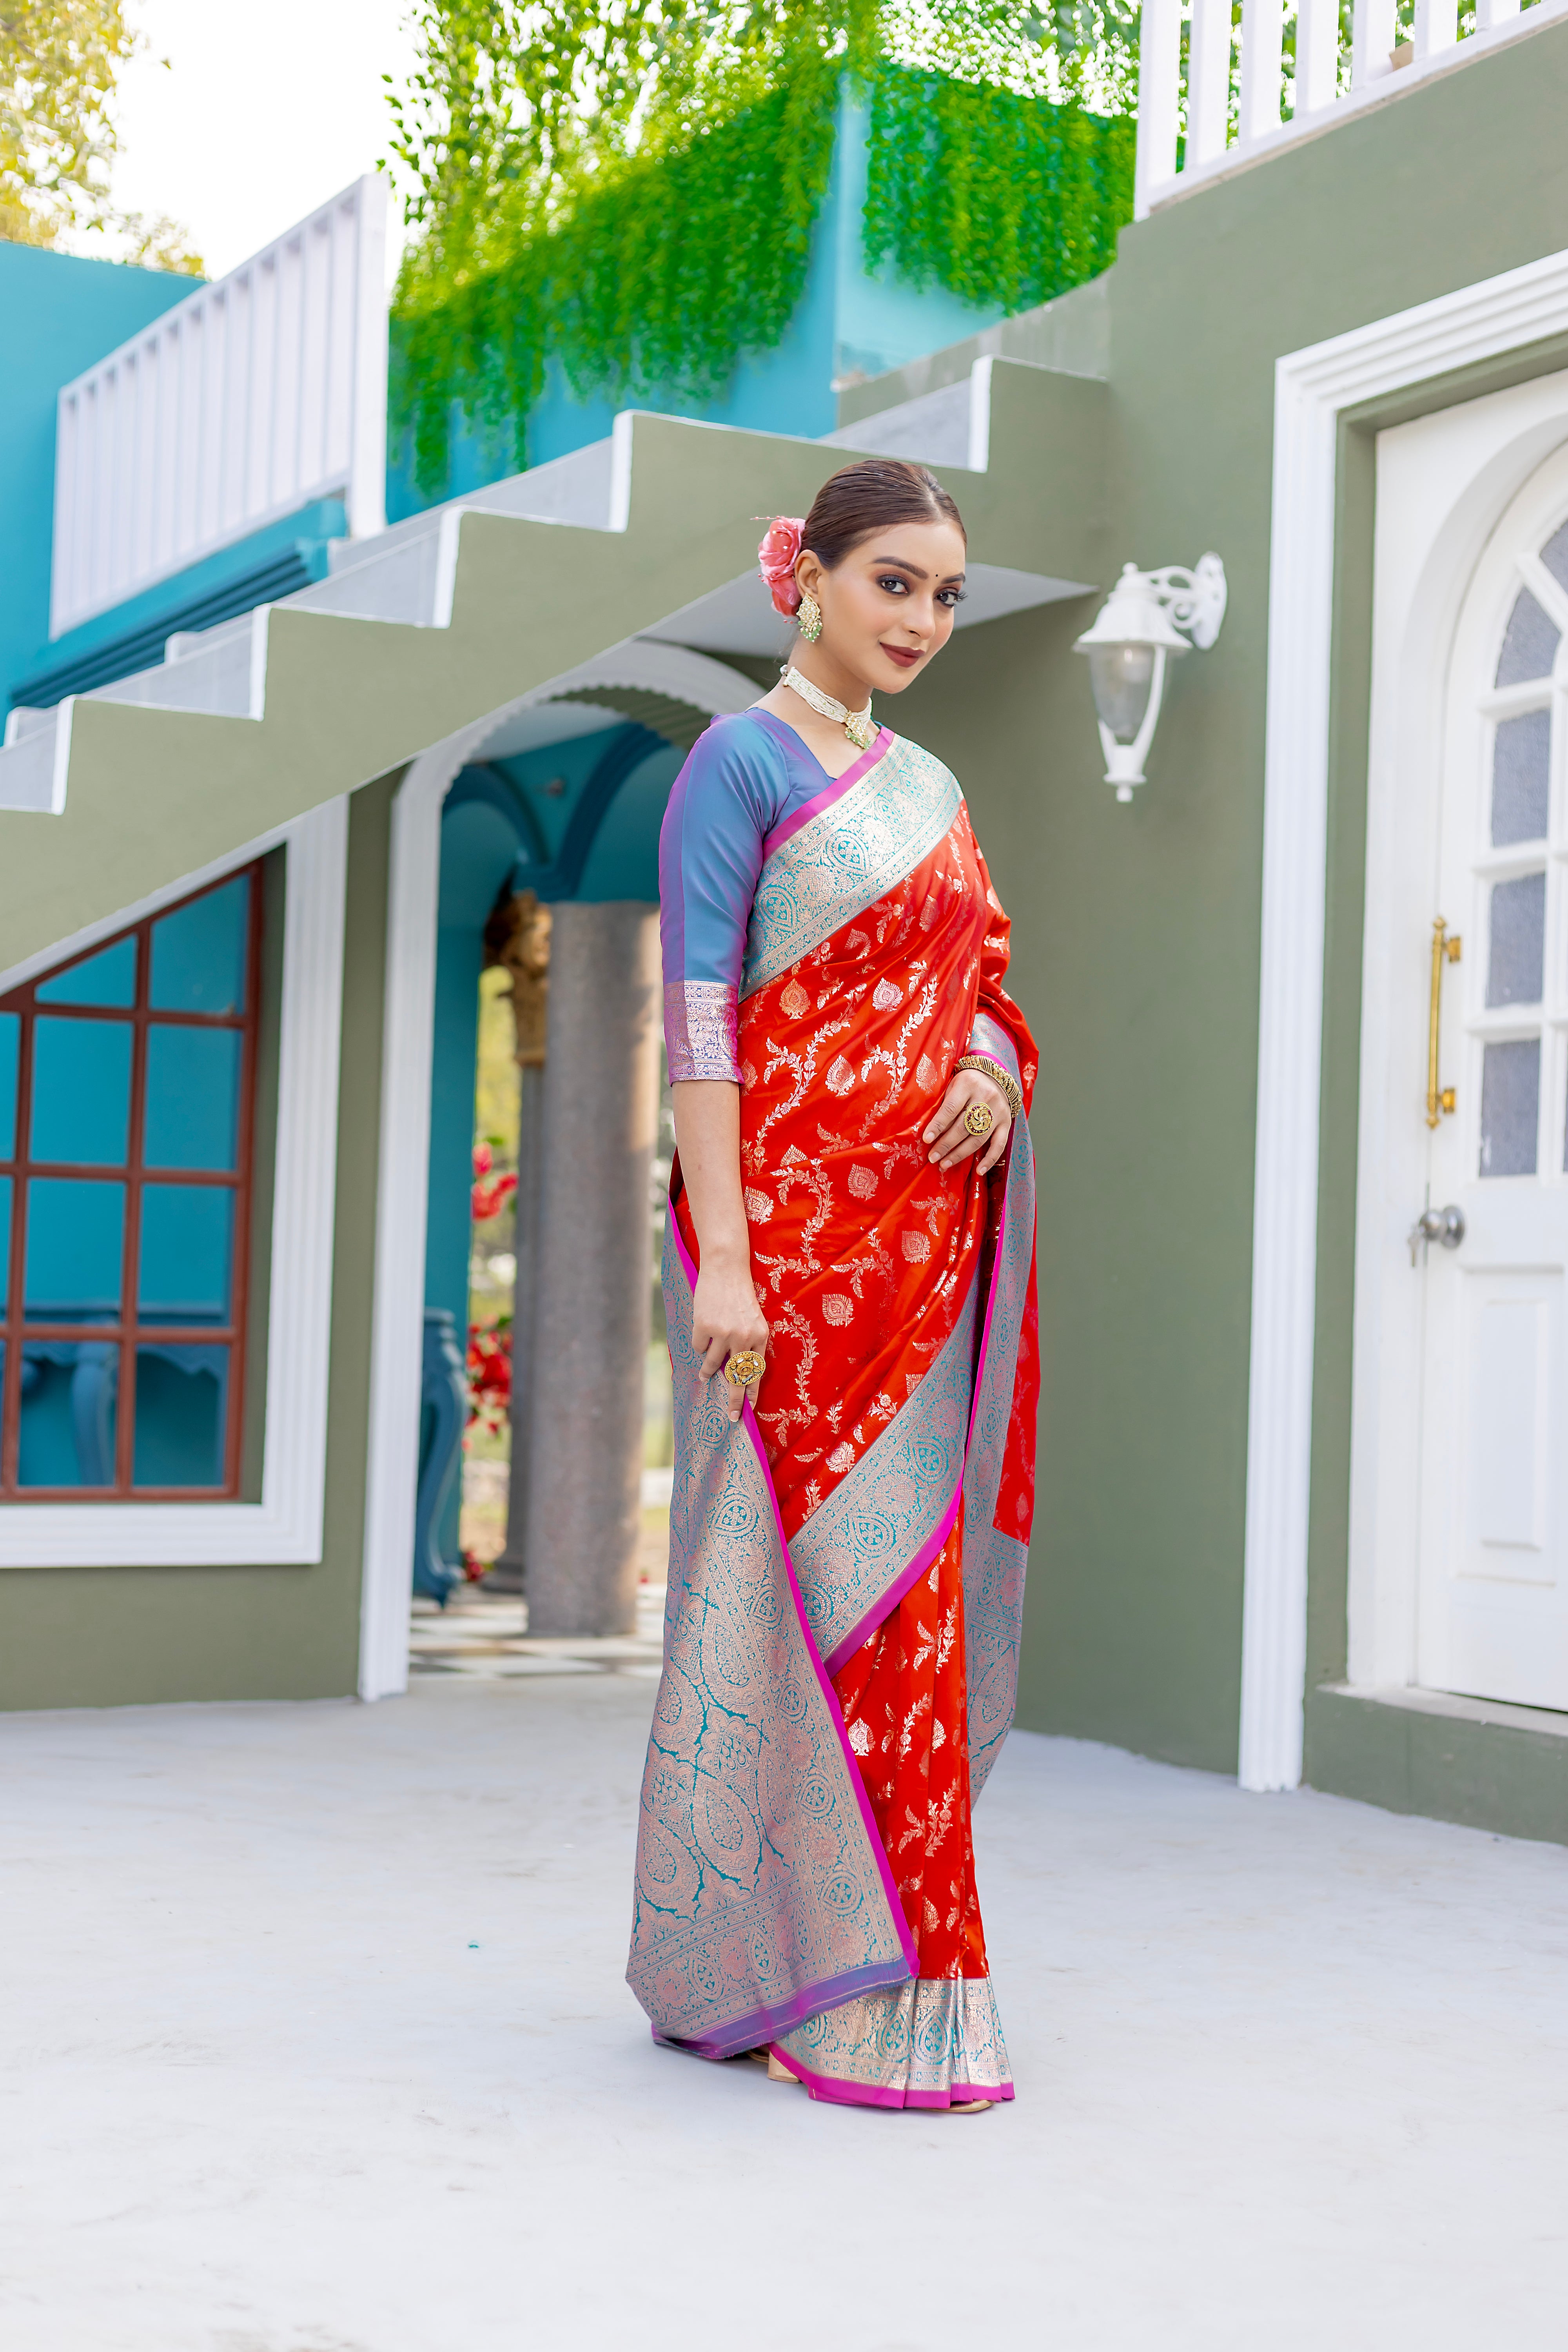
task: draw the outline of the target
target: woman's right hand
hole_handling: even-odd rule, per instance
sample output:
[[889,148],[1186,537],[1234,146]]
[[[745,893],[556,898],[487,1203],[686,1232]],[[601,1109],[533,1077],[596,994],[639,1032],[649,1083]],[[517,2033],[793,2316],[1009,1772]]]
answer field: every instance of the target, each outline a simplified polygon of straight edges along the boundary
[[[692,1339],[694,1349],[701,1358],[701,1376],[707,1381],[721,1373],[729,1357],[745,1352],[765,1355],[770,1334],[752,1285],[749,1261],[705,1255],[699,1268],[693,1307]],[[723,1382],[731,1421],[739,1421],[747,1390],[728,1378]]]

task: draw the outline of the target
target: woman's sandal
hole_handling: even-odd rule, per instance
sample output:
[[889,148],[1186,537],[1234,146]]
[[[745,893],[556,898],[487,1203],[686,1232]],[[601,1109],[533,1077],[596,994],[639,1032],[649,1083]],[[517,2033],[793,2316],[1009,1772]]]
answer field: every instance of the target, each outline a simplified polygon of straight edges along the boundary
[[770,2052],[766,2053],[768,2076],[770,2081],[798,2084],[801,2079]]
[[951,2102],[945,2111],[950,2114],[971,2114],[988,2111],[998,2103],[988,2099],[979,2099],[967,2102]]

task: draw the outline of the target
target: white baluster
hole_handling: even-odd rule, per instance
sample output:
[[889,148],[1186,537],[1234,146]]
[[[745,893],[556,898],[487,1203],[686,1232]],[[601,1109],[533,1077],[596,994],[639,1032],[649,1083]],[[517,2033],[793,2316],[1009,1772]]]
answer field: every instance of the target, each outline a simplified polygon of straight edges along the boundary
[[1187,89],[1187,133],[1184,163],[1188,169],[1224,152],[1228,141],[1228,114],[1232,47],[1232,0],[1192,0]]
[[1135,174],[1135,218],[1146,217],[1152,195],[1175,176],[1180,39],[1180,0],[1144,0],[1141,29],[1138,132]]
[[1339,0],[1298,0],[1294,114],[1296,121],[1335,102],[1338,91],[1340,19]]
[[1352,43],[1352,89],[1358,89],[1387,75],[1392,69],[1390,53],[1394,46],[1396,22],[1395,0],[1355,0]]
[[1280,88],[1282,33],[1282,0],[1244,0],[1242,32],[1239,138],[1245,142],[1279,128],[1281,120]]
[[1414,30],[1415,57],[1418,61],[1454,46],[1458,39],[1458,0],[1415,0]]
[[1480,33],[1491,30],[1502,24],[1517,17],[1520,12],[1520,0],[1477,0],[1476,31]]

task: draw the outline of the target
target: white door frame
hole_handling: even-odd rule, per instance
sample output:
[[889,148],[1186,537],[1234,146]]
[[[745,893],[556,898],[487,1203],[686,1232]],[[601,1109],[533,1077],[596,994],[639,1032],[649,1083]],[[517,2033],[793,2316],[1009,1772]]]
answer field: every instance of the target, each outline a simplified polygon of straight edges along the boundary
[[1276,372],[1258,1056],[1239,1776],[1245,1788],[1264,1790],[1296,1787],[1302,1772],[1319,1170],[1330,708],[1337,435],[1342,411],[1568,331],[1568,253],[1563,251],[1278,359]]
[[[1428,1164],[1426,1135],[1416,1108],[1423,1077],[1430,923],[1441,910],[1480,947],[1463,906],[1439,902],[1438,836],[1452,650],[1463,607],[1495,531],[1544,461],[1568,443],[1568,370],[1433,414],[1379,437],[1358,1167],[1350,1538],[1348,1680],[1363,1689],[1396,1688],[1415,1684],[1421,1417],[1411,1406],[1424,1386],[1425,1283],[1410,1268],[1405,1234],[1422,1203]],[[1459,1076],[1464,1115],[1475,1087],[1451,1030],[1446,1073]]]

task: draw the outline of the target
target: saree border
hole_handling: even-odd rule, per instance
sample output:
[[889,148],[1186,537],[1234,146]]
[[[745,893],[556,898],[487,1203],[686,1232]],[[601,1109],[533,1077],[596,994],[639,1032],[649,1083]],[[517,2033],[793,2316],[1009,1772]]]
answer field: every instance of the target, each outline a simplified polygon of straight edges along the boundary
[[880,898],[930,854],[954,823],[964,803],[956,779],[940,761],[906,739],[895,736],[860,777],[764,859],[755,892],[739,994],[742,1003]]
[[[1015,1713],[1026,1546],[994,1527],[1032,1249],[1035,1196],[1032,1142],[1026,1120],[1018,1120],[1010,1137],[999,1231],[977,1352],[973,1341],[978,1275],[973,1279],[953,1331],[915,1395],[795,1535],[808,1622],[831,1643],[824,1663],[834,1675],[894,1609],[935,1559],[956,1524],[961,1501],[965,1513],[963,1589],[972,1776],[982,1754],[987,1772]],[[942,1512],[924,1529],[917,1549],[864,1603],[847,1629],[836,1631],[841,1611],[818,1597],[825,1590],[813,1575],[812,1549],[826,1555],[858,1524],[873,1524],[879,1515],[878,1490],[900,1475],[898,1455],[933,1439],[932,1413],[906,1425],[931,1388],[939,1413],[961,1371],[973,1365],[956,1468]],[[986,1020],[987,1051],[1017,1080],[1018,1057],[1005,1030]],[[987,1661],[978,1678],[970,1671],[976,1655]],[[987,1737],[976,1747],[976,1725],[984,1719]],[[983,1683],[988,1685],[985,1704],[974,1706]],[[817,1547],[803,1542],[820,1528]]]
[[[790,2030],[858,1995],[904,1984],[916,1975],[918,1958],[858,1762],[849,1745],[840,1708],[809,1627],[762,1440],[749,1398],[725,1443],[740,1437],[752,1455],[772,1523],[763,1549],[788,1593],[798,1640],[815,1683],[820,1730],[835,1742],[844,1783],[831,1808],[854,1822],[862,1844],[862,1876],[879,1892],[884,1913],[875,1927],[863,1930],[866,1944],[896,1942],[897,1957],[875,1957],[815,1979],[693,2034],[670,2032],[647,2002],[656,2039],[710,2059],[722,2059]],[[770,1911],[765,1885],[707,1921],[684,1919],[668,1932],[679,1944],[690,1943],[690,1929],[700,1925],[712,1934],[771,1935],[775,1949],[794,1945],[787,1903],[782,1895]],[[687,1295],[673,1299],[672,1333],[689,1330],[696,1270],[672,1214],[666,1224],[666,1277],[677,1268]],[[688,1680],[674,1654],[680,1593],[688,1586],[672,1576],[666,1614],[664,1667],[653,1732],[672,1669]],[[634,1922],[634,1946],[627,1974],[639,2000],[657,1972],[658,1933],[639,1951]],[[647,1780],[656,1750],[652,1732],[639,1815],[639,1906],[644,1822],[651,1818],[667,1837],[675,1835],[647,1803]],[[666,1965],[679,1962],[682,1956],[666,1938]],[[797,1791],[795,1800],[803,1820],[811,1809]],[[737,1793],[731,1786],[723,1791],[732,1804]],[[722,1507],[722,1487],[711,1500]],[[692,1358],[689,1336],[683,1352]]]
[[[878,763],[897,740],[891,730],[882,726],[870,746],[837,777],[826,777],[823,787],[796,810],[782,819],[763,841],[763,849],[764,860],[779,849],[800,830],[832,806]],[[816,759],[806,745],[807,756]]]
[[[973,1358],[977,1283],[973,1276],[953,1328],[913,1394],[830,1494],[797,1529],[791,1548],[809,1623],[823,1653],[826,1674],[833,1675],[936,1558],[954,1525],[962,1486]],[[859,1566],[889,1522],[906,1537],[916,1536],[914,1551],[893,1553],[889,1581],[877,1583],[875,1569]],[[852,1563],[847,1577],[832,1578],[823,1571],[848,1553]],[[938,1449],[942,1461],[924,1475],[921,1454]],[[916,1497],[913,1509],[900,1506],[911,1488]]]
[[[1002,1479],[1035,1238],[1036,1182],[1032,1137],[1026,1118],[1013,1122],[985,1327],[976,1372],[964,1467],[965,1551],[963,1574],[965,1663],[972,1803],[977,1800],[1016,1714],[1024,1593],[1029,1545],[995,1526],[994,1516]],[[982,1016],[990,1037],[981,1049],[994,1055],[1019,1083],[1018,1056],[1005,1032]]]

